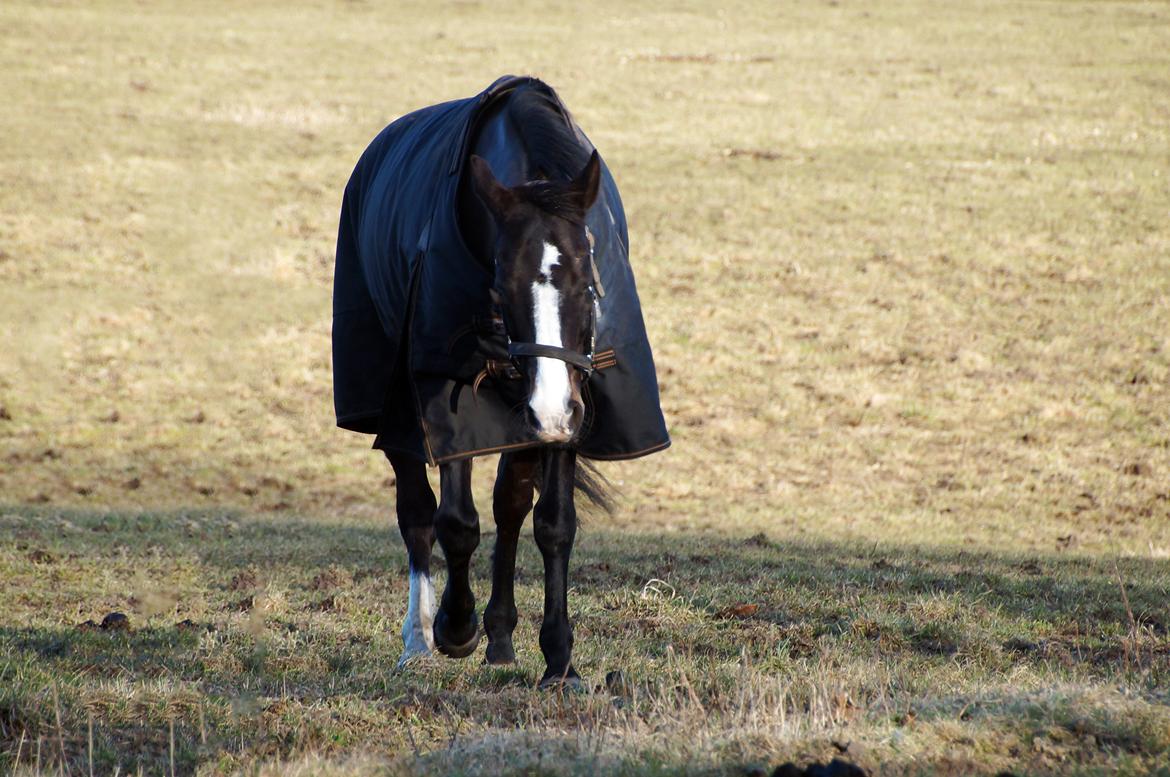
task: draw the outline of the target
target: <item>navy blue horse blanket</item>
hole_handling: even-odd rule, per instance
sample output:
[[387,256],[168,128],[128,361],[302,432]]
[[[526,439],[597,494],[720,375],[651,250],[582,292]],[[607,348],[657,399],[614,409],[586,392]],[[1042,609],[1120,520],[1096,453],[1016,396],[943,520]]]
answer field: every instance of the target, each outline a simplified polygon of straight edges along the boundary
[[[477,259],[465,245],[457,223],[457,190],[473,144],[478,117],[490,106],[520,89],[542,89],[564,110],[553,89],[533,78],[503,77],[478,96],[431,106],[405,115],[384,129],[361,156],[344,192],[337,243],[332,330],[335,411],[340,428],[377,435],[374,447],[405,453],[434,464],[460,458],[541,445],[518,411],[517,399],[501,381],[486,380],[476,393],[471,386],[489,359],[507,359],[506,340],[491,323],[493,270]],[[667,448],[670,442],[660,406],[656,373],[628,255],[627,224],[616,184],[604,164],[601,192],[587,216],[603,290],[595,353],[607,368],[594,371],[582,389],[587,411],[578,445],[579,454],[594,459],[629,459]]]

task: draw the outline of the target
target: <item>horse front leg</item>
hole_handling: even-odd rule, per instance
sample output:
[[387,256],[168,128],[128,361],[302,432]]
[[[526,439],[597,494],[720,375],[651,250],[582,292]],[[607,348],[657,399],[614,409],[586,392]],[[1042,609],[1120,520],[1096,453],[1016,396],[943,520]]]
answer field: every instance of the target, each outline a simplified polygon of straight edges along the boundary
[[507,664],[515,661],[512,636],[518,617],[514,597],[515,560],[520,531],[528,512],[532,509],[536,468],[541,463],[539,450],[527,450],[516,453],[506,453],[501,456],[493,493],[493,513],[497,529],[497,536],[492,559],[492,594],[484,613],[483,621],[488,640],[486,659],[488,664]]
[[396,509],[398,524],[407,550],[409,565],[409,603],[402,629],[404,649],[398,665],[402,667],[413,658],[430,654],[434,646],[432,630],[435,611],[435,597],[430,574],[430,561],[435,538],[434,525],[436,501],[428,481],[424,464],[411,458],[387,452],[387,456],[395,472],[396,484]]
[[573,498],[576,452],[571,449],[548,448],[544,450],[541,494],[534,511],[534,536],[544,560],[545,582],[544,613],[540,634],[540,645],[546,661],[546,671],[540,682],[542,688],[561,686],[580,687],[581,681],[571,662],[573,639],[567,608],[568,566],[576,531],[576,516]]
[[475,601],[469,579],[470,559],[480,540],[479,520],[471,492],[471,459],[440,465],[440,499],[435,518],[435,531],[447,563],[448,579],[434,623],[434,636],[436,648],[449,657],[462,658],[472,654],[479,641],[479,628],[475,610]]

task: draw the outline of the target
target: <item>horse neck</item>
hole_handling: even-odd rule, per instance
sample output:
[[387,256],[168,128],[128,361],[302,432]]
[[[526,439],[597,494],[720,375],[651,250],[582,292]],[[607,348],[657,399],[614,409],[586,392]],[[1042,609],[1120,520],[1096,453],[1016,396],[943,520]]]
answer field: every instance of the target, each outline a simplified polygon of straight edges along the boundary
[[[508,118],[502,100],[499,106],[493,106],[480,121],[471,144],[472,152],[488,161],[498,180],[506,186],[516,186],[529,180],[531,166],[522,139]],[[474,256],[486,266],[492,266],[497,227],[490,213],[473,190],[468,164],[465,159],[464,170],[459,186],[457,201],[459,226],[465,243]]]

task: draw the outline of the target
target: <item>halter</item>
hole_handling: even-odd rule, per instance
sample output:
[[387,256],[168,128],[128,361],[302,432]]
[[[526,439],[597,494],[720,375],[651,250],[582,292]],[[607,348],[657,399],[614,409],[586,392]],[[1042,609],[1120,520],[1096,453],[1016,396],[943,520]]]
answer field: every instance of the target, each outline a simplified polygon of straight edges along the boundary
[[586,226],[586,233],[590,248],[589,259],[592,281],[587,288],[590,298],[590,330],[587,353],[582,353],[572,349],[532,342],[514,342],[507,328],[506,318],[503,314],[503,306],[497,302],[493,304],[493,329],[505,337],[507,344],[508,361],[488,360],[484,368],[476,377],[473,383],[473,395],[477,394],[478,389],[483,380],[489,377],[495,378],[518,379],[524,376],[517,359],[524,357],[557,359],[580,370],[587,381],[596,368],[610,364],[599,365],[595,361],[594,353],[596,342],[599,300],[605,295],[594,256],[594,237]]

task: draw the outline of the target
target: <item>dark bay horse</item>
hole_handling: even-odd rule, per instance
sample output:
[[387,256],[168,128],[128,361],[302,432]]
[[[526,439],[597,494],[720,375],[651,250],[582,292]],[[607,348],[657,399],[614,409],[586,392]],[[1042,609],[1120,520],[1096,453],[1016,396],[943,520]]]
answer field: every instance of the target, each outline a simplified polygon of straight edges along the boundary
[[[518,620],[513,584],[518,536],[530,510],[544,566],[545,598],[540,644],[547,666],[540,686],[580,684],[571,660],[573,637],[567,606],[569,563],[577,527],[575,490],[604,505],[607,495],[577,458],[624,459],[664,449],[669,443],[658,402],[656,379],[628,261],[624,215],[612,176],[551,89],[535,79],[504,78],[476,98],[424,108],[395,122],[367,149],[347,188],[339,233],[334,326],[335,395],[340,426],[375,434],[396,475],[398,521],[410,563],[410,601],[402,632],[405,646],[400,666],[434,649],[456,659],[473,654],[481,637],[468,566],[480,540],[479,517],[470,491],[473,456],[500,452],[492,506],[498,534],[492,560],[492,592],[482,617],[488,664],[514,662],[512,634]],[[436,609],[430,574],[432,548],[436,538],[446,559],[447,584]],[[425,474],[428,461],[441,469],[438,503]]]

